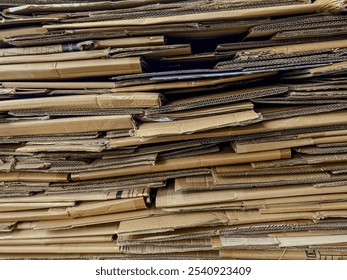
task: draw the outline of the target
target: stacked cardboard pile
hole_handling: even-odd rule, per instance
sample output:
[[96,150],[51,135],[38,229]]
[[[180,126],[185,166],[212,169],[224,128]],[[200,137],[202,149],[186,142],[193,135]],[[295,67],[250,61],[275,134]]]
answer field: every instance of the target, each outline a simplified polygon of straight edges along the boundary
[[176,1],[172,0],[112,1],[24,1],[0,1],[2,12],[0,39],[0,172],[0,258],[130,258],[135,257],[174,258],[308,259],[347,258],[347,58],[347,27],[346,0],[296,0]]

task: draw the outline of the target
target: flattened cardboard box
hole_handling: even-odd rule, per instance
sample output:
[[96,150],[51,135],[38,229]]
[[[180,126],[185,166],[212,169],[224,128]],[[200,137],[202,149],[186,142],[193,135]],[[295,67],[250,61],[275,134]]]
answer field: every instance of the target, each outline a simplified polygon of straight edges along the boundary
[[317,249],[287,249],[255,250],[241,250],[237,249],[229,250],[221,250],[219,255],[223,258],[240,259],[247,259],[280,260],[325,260],[329,259],[332,260],[343,259],[347,259],[346,250],[330,249],[319,248]]
[[58,97],[37,98],[33,98],[21,100],[9,100],[1,101],[0,106],[0,111],[6,111],[42,109],[56,110],[59,109],[69,110],[74,109],[92,109],[131,108],[136,108],[159,107],[161,104],[160,94],[147,92],[145,93],[137,92],[135,93],[120,93],[96,95],[82,95]]
[[156,162],[155,166],[148,165],[139,167],[133,166],[135,167],[112,169],[100,171],[82,172],[70,175],[73,181],[79,181],[120,176],[134,175],[137,174],[154,173],[168,171],[175,171],[194,168],[207,167],[229,164],[236,164],[248,162],[286,158],[290,158],[291,155],[290,150],[277,150],[266,152],[250,153],[240,156],[237,154],[230,151],[226,151],[187,158],[170,159]]
[[123,129],[133,129],[134,125],[131,116],[124,115],[126,116],[109,116],[87,117],[80,117],[64,119],[57,119],[38,121],[26,121],[7,123],[0,123],[0,136],[9,136],[32,135],[43,135],[59,133],[63,134],[66,133],[85,132],[100,131]]
[[275,214],[261,214],[257,211],[225,211],[203,212],[198,212],[179,214],[173,214],[165,216],[153,217],[132,220],[122,221],[119,226],[118,231],[118,235],[139,234],[174,231],[174,229],[200,227],[207,227],[219,225],[237,225],[267,222],[273,222],[305,219],[317,220],[332,217],[347,217],[347,210],[340,210],[338,211],[330,211],[308,212],[295,213]]
[[3,246],[12,246],[33,245],[39,245],[60,244],[68,244],[89,243],[101,243],[112,242],[112,235],[106,235],[104,236],[101,235],[97,236],[70,237],[56,238],[50,238],[44,239],[46,238],[34,239],[12,240],[0,240],[0,245]]
[[[163,211],[173,213],[200,211],[232,210],[254,210],[259,209],[261,213],[261,211],[267,211],[267,209],[276,211],[282,207],[286,210],[284,212],[290,212],[290,210],[294,210],[291,212],[299,212],[303,210],[297,210],[299,206],[304,206],[308,203],[319,203],[337,201],[337,202],[345,200],[347,197],[346,195],[340,193],[338,194],[330,194],[310,195],[287,197],[274,198],[260,199],[237,201],[195,205],[171,207],[167,208],[162,208]],[[277,211],[280,212],[281,210]]]
[[118,253],[119,251],[118,246],[113,242],[107,242],[105,243],[90,243],[82,244],[84,243],[76,244],[56,244],[34,245],[8,246],[0,246],[0,253],[15,253],[19,254],[36,253],[36,254],[41,253]]
[[59,220],[61,221],[55,220],[40,221],[35,225],[35,229],[43,229],[54,230],[67,229],[86,226],[94,225],[98,225],[110,223],[117,222],[124,220],[136,219],[148,217],[155,215],[162,215],[163,213],[158,209],[147,209],[143,210],[140,210],[110,214],[100,215],[87,217],[83,217],[71,219]]
[[[342,193],[346,190],[347,186],[340,186],[325,188],[318,188],[311,184],[305,184],[301,185],[297,185],[268,187],[244,189],[222,190],[205,189],[209,191],[199,191],[199,189],[195,190],[191,188],[191,192],[184,192],[182,188],[176,191],[172,188],[164,188],[159,190],[156,201],[156,207],[161,208],[196,205],[226,202],[275,198],[301,196],[309,195],[332,194]],[[193,186],[192,181],[196,185],[204,185],[204,179],[208,181],[208,178],[199,178],[199,177],[187,183]],[[183,184],[187,184],[185,180],[187,178],[176,179],[177,185],[183,180]]]
[[27,64],[21,64],[1,65],[0,68],[1,79],[4,80],[15,81],[15,80],[58,79],[76,78],[100,76],[108,76],[120,74],[135,73],[142,73],[141,61],[137,56],[132,58],[108,59],[98,59],[80,60],[70,61],[46,62]]
[[219,128],[229,126],[244,126],[252,123],[261,121],[261,116],[251,110],[234,113],[224,114],[213,116],[195,118],[184,120],[156,123],[144,123],[139,126],[139,128],[135,129],[135,136],[142,138],[151,138],[155,137],[182,134],[189,134],[201,131]]

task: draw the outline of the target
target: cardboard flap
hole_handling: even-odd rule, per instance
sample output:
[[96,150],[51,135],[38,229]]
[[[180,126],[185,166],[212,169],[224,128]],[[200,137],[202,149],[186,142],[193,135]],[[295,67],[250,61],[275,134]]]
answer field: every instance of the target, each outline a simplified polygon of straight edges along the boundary
[[165,136],[181,134],[188,134],[206,130],[214,129],[222,127],[231,126],[241,126],[249,124],[256,122],[261,121],[261,116],[250,110],[241,112],[205,117],[183,120],[165,122],[155,123],[144,123],[139,126],[135,131],[135,136],[142,138],[151,138],[161,136]]

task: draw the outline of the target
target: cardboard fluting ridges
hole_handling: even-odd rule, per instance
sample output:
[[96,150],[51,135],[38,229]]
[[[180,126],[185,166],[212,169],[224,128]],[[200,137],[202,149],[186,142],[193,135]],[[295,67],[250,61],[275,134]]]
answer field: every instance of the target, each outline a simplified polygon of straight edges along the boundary
[[300,0],[214,1],[197,0],[191,1],[81,1],[49,0],[41,1],[18,0],[1,2],[0,67],[0,259],[90,259],[94,258],[151,259],[347,259],[347,79],[346,0],[304,1]]

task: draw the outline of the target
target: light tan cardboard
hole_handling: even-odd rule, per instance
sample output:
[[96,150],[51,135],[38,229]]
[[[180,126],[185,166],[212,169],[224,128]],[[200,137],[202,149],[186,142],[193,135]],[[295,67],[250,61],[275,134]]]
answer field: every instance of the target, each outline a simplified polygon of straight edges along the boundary
[[269,138],[269,142],[257,143],[253,143],[250,141],[234,141],[232,146],[237,153],[244,153],[258,151],[287,148],[307,146],[314,145],[322,144],[335,143],[343,142],[347,140],[347,136],[334,136],[336,137],[331,137],[309,138],[305,138],[293,140],[277,141],[272,141]]
[[44,62],[28,64],[20,64],[0,65],[1,81],[7,80],[11,81],[22,80],[34,80],[41,79],[39,80],[59,79],[76,78],[100,76],[106,76],[122,74],[129,74],[142,73],[141,60],[137,57],[130,57],[132,58],[109,59],[96,59],[82,60],[68,61],[48,62]]
[[44,253],[42,254],[49,253],[115,253],[119,252],[118,247],[115,243],[111,242],[104,243],[87,243],[65,244],[58,244],[32,245],[10,246],[0,246],[0,253],[15,253],[19,254],[38,253]]
[[[26,145],[18,149],[18,152],[27,152],[31,153],[46,152],[62,152],[66,151],[67,152],[101,152],[106,149],[106,145],[104,146],[88,146],[88,144],[84,145],[51,145],[47,144],[49,145]],[[36,168],[32,165],[30,166],[27,164],[23,164],[17,163],[15,167],[16,170],[31,169],[31,170]]]
[[139,198],[127,199],[111,200],[100,202],[83,202],[76,206],[68,207],[67,206],[66,210],[70,216],[75,218],[78,217],[91,216],[103,214],[123,212],[131,211],[135,210],[146,209],[147,207],[143,198]]
[[17,211],[29,210],[40,209],[44,209],[58,207],[63,207],[74,206],[76,202],[49,202],[47,203],[0,203],[0,212]]
[[90,132],[93,131],[103,131],[123,129],[133,129],[132,117],[128,115],[123,116],[108,116],[86,117],[79,117],[64,119],[65,118],[40,121],[26,121],[7,123],[0,123],[0,136],[8,136],[31,135],[42,135],[62,133]]
[[225,248],[255,246],[266,246],[287,247],[312,246],[310,245],[323,245],[345,243],[347,240],[347,235],[341,235],[332,235],[310,236],[308,239],[307,236],[285,237],[251,237],[253,238],[246,237],[233,237],[227,236],[213,237],[212,242],[213,246],[217,248]]
[[22,100],[5,100],[0,103],[0,111],[22,110],[43,109],[81,109],[79,108],[88,109],[100,109],[123,108],[142,108],[159,107],[161,104],[160,94],[156,93],[125,93],[94,95],[76,95],[60,97],[38,98],[33,98]]
[[186,15],[179,15],[166,17],[162,17],[139,19],[131,19],[127,20],[99,22],[79,23],[65,24],[47,25],[43,26],[49,30],[64,29],[99,27],[126,26],[136,26],[160,24],[167,24],[187,22],[212,21],[231,20],[256,18],[276,16],[286,16],[298,14],[313,13],[320,11],[326,11],[327,9],[331,12],[337,13],[344,10],[344,6],[340,2],[326,1],[319,1],[312,4],[303,4],[283,6],[266,7],[246,9],[240,9],[228,11],[221,11],[206,13],[200,13],[190,14],[188,18]]
[[130,47],[151,46],[157,46],[164,45],[165,43],[165,37],[163,36],[148,36],[146,37],[134,37],[120,38],[110,39],[100,40],[94,41],[94,47],[97,48],[106,48],[110,47],[114,48],[119,47]]
[[195,205],[164,208],[162,208],[163,211],[172,213],[177,212],[207,211],[224,210],[251,210],[260,209],[260,211],[264,211],[272,209],[275,211],[278,209],[293,209],[292,212],[296,212],[296,207],[307,205],[307,203],[319,203],[337,201],[343,201],[347,199],[347,195],[341,193],[337,194],[332,194],[310,195],[287,197],[260,199],[227,202]]
[[0,234],[2,234],[4,232],[11,232],[13,230],[17,223],[16,221],[10,221],[8,222],[0,222]]
[[[243,164],[245,165],[229,166],[222,166],[214,167],[213,170],[214,174],[217,174],[221,176],[246,176],[257,175],[280,174],[286,174],[303,173],[307,173],[319,171],[329,171],[329,168],[334,168],[334,165],[302,165],[299,167],[295,167],[288,166],[290,167],[268,168],[261,168],[257,169],[253,168],[251,164]],[[341,166],[341,170],[345,167]],[[338,166],[335,167],[338,168]]]
[[109,58],[109,50],[105,50],[99,50],[85,51],[65,53],[59,54],[61,53],[55,54],[46,54],[28,55],[5,57],[0,57],[0,65],[18,64],[31,63],[50,62],[65,61],[84,60],[102,58]]
[[192,252],[198,251],[199,252],[208,251],[212,250],[212,246],[210,247],[203,247],[199,246],[193,247],[194,246],[189,247],[185,246],[165,246],[161,245],[161,246],[149,244],[144,244],[146,245],[138,245],[126,246],[120,247],[120,251],[127,254],[138,254],[149,255],[153,254],[158,255],[156,254],[171,253]]
[[140,210],[125,212],[94,216],[60,220],[61,221],[55,220],[40,221],[35,225],[35,229],[45,229],[54,230],[67,229],[86,226],[93,225],[98,225],[134,219],[140,219],[154,215],[159,215],[163,212],[157,209],[147,209],[143,210]]
[[97,236],[68,237],[58,238],[51,238],[43,239],[45,238],[35,239],[27,239],[1,240],[0,238],[0,247],[3,246],[11,246],[32,245],[38,245],[59,244],[64,244],[85,243],[100,243],[111,242],[112,240],[112,235],[101,235]]
[[166,122],[154,123],[144,123],[139,126],[139,128],[135,129],[135,136],[142,138],[151,138],[155,137],[183,134],[189,134],[201,131],[213,129],[230,126],[241,126],[249,124],[260,121],[261,117],[256,113],[252,110],[240,112],[204,117],[182,120]]
[[159,217],[154,217],[144,218],[140,220],[139,219],[131,221],[129,220],[121,222],[118,229],[118,235],[120,236],[130,234],[135,234],[154,233],[172,231],[176,229],[191,227],[206,226],[215,226],[220,225],[227,224],[228,220],[223,211],[216,211],[214,212],[201,212],[197,213],[175,214]]
[[[119,87],[113,91],[117,92],[121,92],[154,91],[158,91],[172,89],[180,89],[197,88],[222,84],[252,79],[262,77],[269,76],[275,74],[274,72],[270,72],[266,73],[254,74],[247,75],[243,75],[232,77],[222,78],[206,79],[194,80],[182,81],[162,83],[149,84],[129,86],[127,87]],[[122,73],[125,74],[127,73]]]
[[[96,225],[85,227],[81,227],[72,229],[60,230],[33,230],[37,223],[30,223],[30,228],[23,222],[19,223],[15,230],[11,233],[0,233],[0,240],[4,241],[9,240],[17,240],[36,239],[34,240],[43,239],[58,238],[77,237],[102,236],[108,236],[112,235],[117,234],[118,227],[117,223],[101,225]],[[26,227],[28,229],[18,229],[18,228]]]
[[205,132],[200,132],[189,135],[167,136],[143,141],[129,137],[125,138],[112,139],[109,146],[114,148],[119,147],[131,146],[143,144],[148,144],[162,142],[160,143],[173,141],[197,139],[228,136],[236,136],[250,134],[287,130],[301,128],[308,128],[322,126],[327,126],[341,124],[345,123],[345,120],[347,113],[343,111],[337,111],[339,112],[334,112],[311,115],[294,117],[290,118],[269,121],[265,121],[243,127],[223,128],[213,130]]
[[[118,191],[110,191],[108,192],[96,192],[90,193],[68,194],[52,195],[46,196],[48,195],[37,194],[27,197],[6,197],[0,198],[0,203],[39,203],[62,202],[86,201],[99,201],[110,200],[116,198]],[[53,176],[50,174],[44,174],[47,175]]]
[[[176,191],[172,188],[164,188],[159,190],[156,201],[156,207],[169,207],[186,206],[226,202],[263,199],[304,196],[308,195],[335,194],[342,193],[346,190],[347,186],[341,186],[325,188],[317,188],[310,184],[304,185],[297,185],[274,187],[251,188],[247,189],[219,190],[212,190],[210,187],[209,191],[198,191],[190,192]],[[205,180],[205,185],[207,179],[203,177],[192,177],[194,180],[194,185],[198,185],[199,180],[201,185],[204,185],[204,178]],[[187,182],[184,177],[180,179],[176,179],[176,183],[186,184],[191,186],[193,180]],[[194,188],[189,189],[194,191]]]
[[113,169],[91,172],[82,172],[71,175],[71,180],[76,181],[87,180],[101,178],[106,178],[129,175],[151,173],[170,171],[175,171],[194,168],[207,167],[231,164],[236,164],[248,162],[285,158],[290,158],[291,155],[290,150],[277,150],[273,151],[254,153],[249,153],[246,155],[239,155],[230,151],[223,151],[221,152],[186,158],[169,159],[167,160],[159,161],[153,166],[148,165],[139,167],[133,167]]

